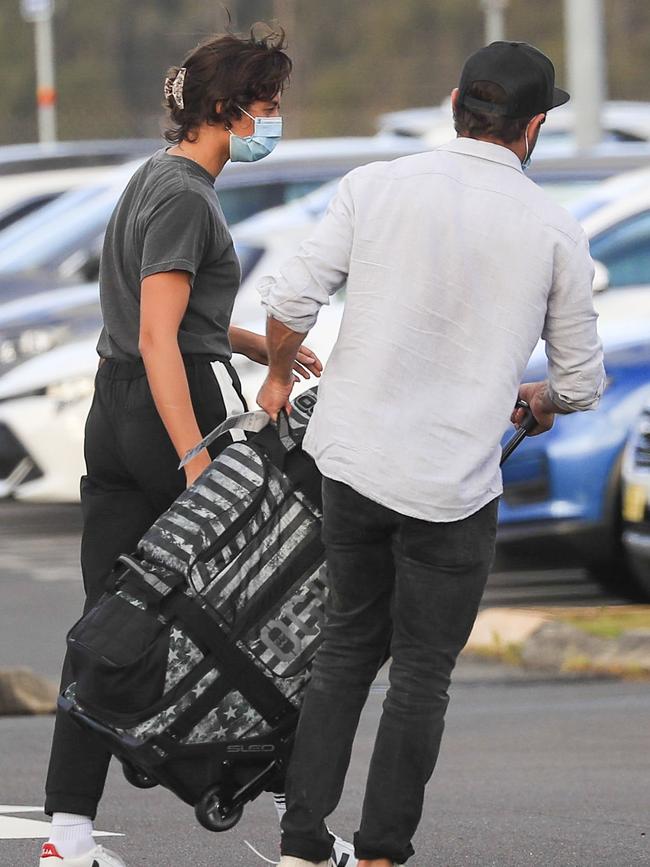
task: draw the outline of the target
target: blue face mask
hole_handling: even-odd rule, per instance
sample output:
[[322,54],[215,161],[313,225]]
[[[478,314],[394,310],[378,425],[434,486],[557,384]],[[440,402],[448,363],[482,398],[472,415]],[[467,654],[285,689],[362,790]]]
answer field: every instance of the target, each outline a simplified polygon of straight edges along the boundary
[[230,159],[234,162],[253,162],[262,159],[272,152],[281,138],[283,122],[281,117],[254,117],[239,106],[244,113],[254,121],[254,129],[252,135],[244,137],[238,136],[231,132],[230,139]]
[[527,126],[525,133],[526,153],[525,158],[522,162],[522,168],[525,172],[530,166],[532,161],[532,155],[529,148],[528,129]]

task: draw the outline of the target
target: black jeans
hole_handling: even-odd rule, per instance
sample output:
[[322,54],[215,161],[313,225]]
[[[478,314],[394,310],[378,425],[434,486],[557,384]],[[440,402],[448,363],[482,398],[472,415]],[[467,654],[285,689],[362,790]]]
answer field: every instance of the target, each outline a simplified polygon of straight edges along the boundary
[[[178,467],[179,459],[155,407],[142,362],[108,362],[100,366],[95,383],[95,392],[85,429],[85,455],[87,474],[81,481],[81,501],[83,520],[81,563],[86,600],[84,612],[93,606],[102,594],[105,582],[119,554],[132,552],[143,534],[172,503],[185,487],[185,475]],[[59,712],[56,719],[46,786],[45,813],[66,812],[94,817],[104,788],[110,754],[99,740]],[[225,419],[227,412],[221,390],[209,361],[202,356],[186,356],[184,360],[192,402],[200,430],[205,435]],[[226,434],[209,447],[213,455],[233,440]],[[225,364],[233,385],[241,398],[239,379],[233,368]],[[72,681],[67,659],[63,664],[62,689]],[[241,397],[242,412],[246,405]]]
[[448,523],[433,523],[406,517],[368,499],[342,483],[324,479],[324,539],[326,545],[330,591],[324,641],[316,657],[311,684],[306,694],[287,780],[287,812],[283,822],[282,853],[317,862],[328,859],[333,841],[324,821],[339,803],[360,714],[372,683],[390,645],[390,687],[386,697],[370,767],[359,832],[354,837],[357,858],[385,858],[402,864],[414,851],[410,842],[421,818],[425,787],[435,767],[443,729],[451,672],[471,630],[493,558],[498,504],[496,499],[466,519]]

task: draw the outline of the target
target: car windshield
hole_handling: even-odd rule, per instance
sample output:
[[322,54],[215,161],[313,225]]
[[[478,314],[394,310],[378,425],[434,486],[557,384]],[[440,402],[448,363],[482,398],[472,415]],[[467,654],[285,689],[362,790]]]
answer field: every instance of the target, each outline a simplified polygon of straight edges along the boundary
[[570,202],[567,207],[580,222],[602,208],[629,195],[634,194],[637,190],[646,188],[650,178],[650,173],[647,168],[625,172],[596,184],[591,190],[584,195]]
[[592,239],[590,244],[592,257],[605,265],[608,270],[610,288],[614,288],[647,284],[650,271],[650,211],[643,211],[611,227]]

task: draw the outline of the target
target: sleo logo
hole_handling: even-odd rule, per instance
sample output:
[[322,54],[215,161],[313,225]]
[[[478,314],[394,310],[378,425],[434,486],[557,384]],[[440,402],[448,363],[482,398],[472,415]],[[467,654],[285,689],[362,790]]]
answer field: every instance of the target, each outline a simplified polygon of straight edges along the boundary
[[233,753],[267,753],[274,752],[276,749],[275,745],[269,744],[254,744],[250,745],[229,745],[225,751]]

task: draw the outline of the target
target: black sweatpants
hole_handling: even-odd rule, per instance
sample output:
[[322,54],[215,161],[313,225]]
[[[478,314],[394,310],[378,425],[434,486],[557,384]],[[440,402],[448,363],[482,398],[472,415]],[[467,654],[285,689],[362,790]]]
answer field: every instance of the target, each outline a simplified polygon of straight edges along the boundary
[[[87,474],[81,479],[81,501],[83,520],[81,563],[86,600],[84,612],[93,606],[102,594],[105,582],[119,554],[132,552],[143,534],[172,503],[185,488],[185,474],[178,467],[179,459],[154,404],[142,361],[118,362],[107,360],[98,368],[94,397],[86,424],[84,445]],[[94,817],[104,788],[110,755],[101,742],[64,715],[57,713],[46,786],[45,813],[66,812]],[[229,363],[219,361],[214,368],[205,356],[184,356],[192,403],[200,430],[204,436],[234,411],[245,411],[238,375]],[[213,456],[233,440],[226,434],[209,447]],[[67,657],[63,664],[62,689],[72,682]]]

